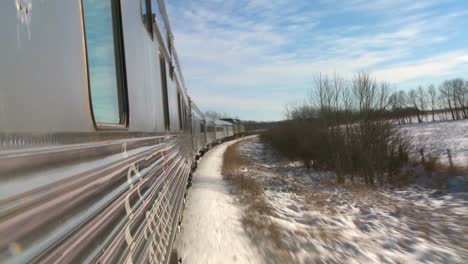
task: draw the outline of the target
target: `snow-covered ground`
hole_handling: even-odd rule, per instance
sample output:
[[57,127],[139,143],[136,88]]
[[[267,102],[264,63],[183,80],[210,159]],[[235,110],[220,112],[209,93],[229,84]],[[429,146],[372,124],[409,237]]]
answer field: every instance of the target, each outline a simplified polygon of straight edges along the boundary
[[[261,232],[245,232],[243,218],[256,215],[245,213],[246,207],[231,195],[229,184],[221,178],[221,170],[225,149],[236,141],[217,146],[203,157],[195,174],[193,185],[188,194],[181,233],[178,234],[175,246],[184,263],[373,263],[465,263],[468,258],[468,194],[465,188],[456,188],[468,182],[468,175],[456,177],[455,187],[442,190],[429,189],[414,185],[408,187],[371,189],[366,187],[336,186],[333,182],[334,174],[330,172],[317,172],[303,168],[301,164],[289,162],[256,138],[250,138],[240,145],[241,155],[250,160],[252,164],[238,172],[256,179],[264,190],[265,199],[272,210],[263,213],[277,229],[281,242],[277,247],[283,258],[288,251],[289,261],[275,261],[275,250],[271,249],[273,243],[265,243]],[[447,162],[446,149],[451,149],[455,165],[463,166],[468,153],[468,120],[407,125],[399,127],[412,142],[412,153],[417,156],[419,148],[425,148],[426,155],[437,155],[443,162]],[[271,247],[265,251],[262,247]]]
[[404,125],[397,126],[409,140],[411,147],[411,152],[414,157],[419,157],[419,151],[422,147],[425,153],[434,157],[439,157],[441,162],[448,165],[449,163],[447,149],[450,149],[454,165],[468,167],[468,120],[459,120],[457,121],[452,121],[434,122]]
[[[275,210],[269,217],[280,227],[281,238],[285,248],[291,252],[291,263],[467,263],[468,257],[468,196],[467,192],[451,193],[414,187],[373,190],[365,187],[337,187],[329,181],[333,174],[309,171],[297,164],[286,161],[269,148],[256,139],[241,145],[241,153],[254,163],[243,172],[259,181],[264,189],[268,202]],[[453,133],[458,135],[467,133],[458,131]],[[460,129],[459,125],[454,125],[452,129]],[[423,130],[417,129],[418,133],[424,135]]]
[[193,185],[189,190],[181,231],[177,236],[175,247],[183,262],[193,264],[228,263],[263,263],[253,243],[244,232],[241,222],[241,209],[236,205],[226,182],[222,179],[221,172],[224,153],[228,145],[233,144],[235,140],[218,146],[209,151],[201,160],[193,178]]

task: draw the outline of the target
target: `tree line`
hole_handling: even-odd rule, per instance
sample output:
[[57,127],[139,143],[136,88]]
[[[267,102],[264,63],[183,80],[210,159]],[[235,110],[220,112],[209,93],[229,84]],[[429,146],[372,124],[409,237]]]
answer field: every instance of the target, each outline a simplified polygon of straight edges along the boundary
[[436,88],[433,84],[426,87],[419,86],[417,89],[412,89],[407,93],[404,91],[398,91],[391,94],[390,101],[391,108],[390,117],[395,118],[399,124],[403,124],[412,123],[415,117],[418,123],[426,121],[456,120],[468,118],[468,81],[461,78],[446,80]]
[[369,185],[390,182],[403,166],[409,162],[408,143],[395,126],[395,118],[400,123],[409,123],[415,115],[419,123],[431,112],[434,121],[438,112],[448,111],[453,119],[465,118],[468,111],[467,93],[468,83],[462,79],[446,80],[437,90],[433,85],[425,89],[421,87],[408,93],[402,91],[394,92],[389,83],[377,82],[369,73],[358,73],[350,81],[336,74],[330,75],[317,74],[314,79],[314,84],[306,101],[300,105],[286,107],[287,120],[263,133],[260,138],[291,159],[302,161],[305,167],[335,171],[337,183],[343,183],[348,179],[353,182],[359,180]]
[[377,182],[383,183],[386,177],[395,173],[397,163],[405,162],[408,158],[404,141],[393,127],[386,117],[390,103],[391,91],[389,83],[379,83],[367,73],[359,73],[351,80],[347,80],[336,74],[331,76],[319,74],[315,76],[313,85],[307,102],[298,106],[291,106],[287,108],[288,120],[263,134],[262,138],[289,158],[301,160],[305,167],[335,171],[337,183],[344,183],[347,178],[353,182],[358,179],[369,185],[373,185]]

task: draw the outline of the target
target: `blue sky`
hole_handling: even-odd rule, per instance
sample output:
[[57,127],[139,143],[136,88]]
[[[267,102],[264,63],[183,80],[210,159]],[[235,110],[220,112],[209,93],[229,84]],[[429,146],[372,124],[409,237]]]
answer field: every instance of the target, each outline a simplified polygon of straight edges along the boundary
[[376,0],[372,1],[356,0],[249,0],[172,0],[166,2],[177,47],[189,92],[202,109],[229,113],[250,120],[278,120],[284,118],[285,104],[304,101],[312,84],[314,74],[336,72],[348,78],[358,71],[368,71],[380,81],[390,82],[396,89],[410,89],[421,85],[438,84],[445,79],[455,77],[468,78],[468,0]]

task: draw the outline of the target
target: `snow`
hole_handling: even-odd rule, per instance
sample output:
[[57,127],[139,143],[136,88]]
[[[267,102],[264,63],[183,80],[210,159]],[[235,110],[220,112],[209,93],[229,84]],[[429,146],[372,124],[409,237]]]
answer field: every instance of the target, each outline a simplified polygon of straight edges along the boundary
[[[416,185],[398,188],[384,187],[373,189],[367,187],[337,186],[333,183],[334,173],[307,170],[299,163],[286,160],[268,146],[264,145],[256,137],[244,141],[240,148],[241,154],[250,160],[252,164],[238,172],[255,178],[263,188],[266,199],[273,210],[265,216],[279,228],[281,245],[277,252],[289,251],[291,263],[464,263],[468,258],[468,197],[467,188],[459,187],[468,182],[468,175],[454,178],[452,184],[455,188],[444,190],[431,189]],[[263,241],[260,233],[246,234],[241,221],[244,210],[230,194],[228,184],[221,178],[222,155],[231,142],[219,146],[208,152],[200,162],[199,168],[195,174],[193,186],[189,191],[181,232],[178,236],[175,247],[185,263],[279,263],[275,256],[275,250],[263,250],[261,246],[272,245]],[[450,147],[455,164],[462,165],[468,154],[468,122],[467,120],[398,126],[411,140],[412,154],[417,156],[420,148],[425,148],[429,155],[436,155],[444,162],[448,162],[445,150]]]
[[242,145],[240,152],[254,162],[244,172],[260,181],[268,201],[275,211],[269,216],[282,230],[281,238],[293,256],[292,263],[465,263],[468,258],[468,196],[466,192],[453,193],[421,188],[416,186],[401,188],[383,188],[375,190],[367,188],[338,187],[329,181],[332,173],[309,171],[295,163],[284,160],[270,148],[255,140]]
[[226,182],[222,179],[221,170],[223,159],[223,154],[228,146],[236,142],[235,140],[218,146],[209,151],[201,160],[198,168],[193,177],[193,185],[188,193],[187,200],[181,231],[177,236],[175,247],[179,255],[182,259],[184,263],[199,264],[222,263],[262,263],[263,261],[259,255],[252,241],[250,241],[244,230],[240,221],[241,217],[241,210],[235,203],[234,199],[229,192],[229,187]]
[[420,158],[419,149],[423,148],[426,154],[435,157],[439,157],[442,163],[448,165],[449,163],[447,149],[450,149],[454,165],[468,167],[468,120],[464,120],[424,123],[404,125],[397,126],[410,142],[410,151],[413,157]]

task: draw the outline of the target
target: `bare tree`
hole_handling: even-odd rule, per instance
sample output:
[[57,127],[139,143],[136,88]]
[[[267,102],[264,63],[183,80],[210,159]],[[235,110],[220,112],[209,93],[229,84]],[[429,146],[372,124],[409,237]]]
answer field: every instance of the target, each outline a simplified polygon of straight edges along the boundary
[[441,110],[441,112],[439,116],[440,119],[446,121],[450,119],[449,111],[448,110],[447,105],[447,101],[445,97],[440,91],[440,87],[439,86],[439,91],[436,102],[436,108],[440,110]]
[[357,107],[358,112],[362,115],[361,117],[365,119],[373,119],[379,116],[375,116],[381,114],[380,110],[383,110],[383,106],[388,107],[388,100],[390,96],[390,91],[387,91],[388,86],[385,84],[380,87],[380,90],[376,81],[367,73],[358,73],[354,78],[352,82],[352,89],[354,97],[356,101]]
[[456,105],[456,109],[457,113],[460,112],[464,119],[468,118],[468,113],[467,109],[466,100],[465,81],[464,83],[463,79],[457,78],[457,79],[450,80],[453,91],[453,99]]
[[466,82],[460,78],[449,80],[443,82],[439,89],[443,98],[451,113],[453,120],[464,118],[468,118],[468,90],[466,87]]
[[312,106],[305,103],[301,104],[289,105],[286,106],[286,116],[288,120],[309,120],[316,119],[318,116],[317,109]]
[[[426,107],[425,109],[427,99],[426,92],[423,88],[422,86],[419,86],[417,90],[417,99],[420,112],[421,110],[422,115],[426,116],[426,120],[427,122],[427,117],[425,113]],[[422,116],[421,119],[422,121]]]
[[428,88],[428,92],[431,108],[432,117],[432,121],[435,121],[435,112],[436,106],[437,92],[434,86],[434,85],[431,84]]
[[465,103],[467,113],[468,111],[468,80],[466,81],[465,82],[464,90],[465,98]]
[[377,106],[380,111],[385,111],[390,105],[390,99],[392,91],[390,84],[386,82],[382,82],[379,86],[378,99],[378,106]]
[[367,73],[359,73],[353,78],[352,85],[352,90],[356,103],[359,116],[358,128],[352,134],[354,143],[349,147],[352,149],[354,163],[358,166],[360,173],[363,177],[366,184],[374,185],[375,180],[380,182],[383,180],[384,170],[389,161],[387,154],[390,146],[388,145],[389,136],[393,133],[389,122],[385,120],[384,115],[386,109],[390,104],[391,95],[390,86],[387,84],[378,85],[376,81]]
[[398,92],[393,92],[389,98],[389,105],[391,109],[392,113],[392,118],[394,118],[397,120],[398,124],[402,124],[402,122],[399,114],[401,109],[399,108],[398,99]]
[[[403,124],[407,122],[411,122],[411,116],[416,116],[419,123],[422,122],[424,118],[428,121],[428,115],[427,113],[430,107],[432,117],[432,121],[441,120],[448,120],[450,115],[452,120],[455,120],[463,118],[468,118],[468,82],[460,78],[455,78],[457,79],[446,80],[436,89],[434,85],[431,84],[426,90],[421,85],[416,89],[411,89],[407,95],[402,91],[390,95],[388,101],[393,112],[391,116],[399,118],[398,123]],[[436,114],[440,109],[440,113],[436,119]]]
[[445,107],[448,107],[452,117],[452,121],[456,119],[453,105],[452,100],[452,86],[450,81],[445,81],[440,85],[439,89],[441,96],[441,98],[444,102],[445,100]]
[[410,122],[407,118],[407,109],[406,111],[407,103],[407,96],[405,92],[403,91],[398,91],[392,93],[388,100],[389,106],[391,109],[392,113],[392,117],[397,119],[398,124],[405,124]]
[[422,121],[420,114],[420,111],[418,107],[419,100],[418,99],[418,95],[415,89],[410,90],[410,91],[408,95],[410,102],[415,110],[417,115],[418,123],[421,123]]
[[398,94],[398,103],[401,109],[401,114],[403,121],[403,123],[412,123],[411,117],[409,115],[408,117],[407,111],[404,110],[408,107],[407,106],[409,101],[407,93],[404,91],[400,91]]

